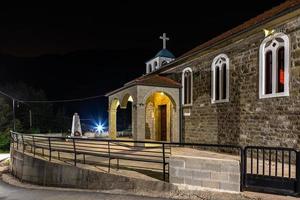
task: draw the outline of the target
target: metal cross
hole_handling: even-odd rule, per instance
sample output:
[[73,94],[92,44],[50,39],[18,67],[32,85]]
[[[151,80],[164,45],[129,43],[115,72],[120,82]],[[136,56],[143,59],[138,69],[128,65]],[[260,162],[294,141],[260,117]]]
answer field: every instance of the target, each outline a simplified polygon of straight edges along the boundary
[[166,38],[166,33],[163,33],[162,37],[161,35],[160,38],[161,39],[163,40],[163,49],[166,49],[166,41],[170,39],[167,37]]

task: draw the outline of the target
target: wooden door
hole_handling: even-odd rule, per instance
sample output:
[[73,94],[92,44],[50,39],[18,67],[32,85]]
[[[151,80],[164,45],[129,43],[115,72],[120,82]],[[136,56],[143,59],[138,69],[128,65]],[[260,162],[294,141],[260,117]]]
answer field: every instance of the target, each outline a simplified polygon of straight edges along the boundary
[[161,127],[160,126],[161,141],[166,141],[167,139],[167,109],[166,105],[161,105],[159,106],[160,110],[160,125]]

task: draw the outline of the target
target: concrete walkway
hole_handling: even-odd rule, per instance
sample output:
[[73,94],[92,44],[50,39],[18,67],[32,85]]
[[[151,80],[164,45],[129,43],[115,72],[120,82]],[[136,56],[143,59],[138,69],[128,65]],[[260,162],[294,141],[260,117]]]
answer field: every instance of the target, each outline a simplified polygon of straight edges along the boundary
[[113,200],[117,199],[128,200],[135,200],[139,199],[148,200],[165,200],[169,199],[184,200],[247,200],[296,200],[300,198],[295,197],[276,195],[260,193],[250,192],[244,192],[240,195],[218,192],[200,191],[193,194],[193,192],[185,195],[181,194],[176,195],[171,198],[150,197],[144,196],[139,196],[134,195],[126,193],[126,191],[110,191],[106,192],[87,190],[75,189],[46,187],[33,185],[26,183],[22,183],[16,179],[9,175],[4,175],[3,179],[5,182],[0,179],[0,199],[11,200],[55,200],[57,199],[72,200],[76,199],[81,200],[85,200],[108,199]]
[[4,154],[0,154],[0,162],[10,157],[10,154],[8,153]]

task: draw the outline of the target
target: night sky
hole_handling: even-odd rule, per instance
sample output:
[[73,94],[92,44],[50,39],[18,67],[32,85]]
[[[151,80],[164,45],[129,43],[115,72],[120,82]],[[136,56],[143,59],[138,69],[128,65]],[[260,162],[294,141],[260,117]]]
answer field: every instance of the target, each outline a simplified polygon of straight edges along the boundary
[[[112,0],[107,3],[100,1],[96,5],[80,3],[76,5],[73,1],[68,4],[36,4],[32,6],[19,4],[12,7],[0,6],[0,76],[1,82],[11,82],[22,81],[36,88],[44,89],[49,100],[77,98],[104,94],[145,73],[145,62],[154,56],[162,48],[162,42],[158,38],[165,31],[170,39],[166,47],[177,57],[196,46],[283,2],[271,0],[231,1],[133,1],[126,0],[121,1]],[[88,118],[99,117],[106,118],[107,112],[107,102],[105,97],[96,100],[65,105],[70,113],[77,112],[83,117]]]

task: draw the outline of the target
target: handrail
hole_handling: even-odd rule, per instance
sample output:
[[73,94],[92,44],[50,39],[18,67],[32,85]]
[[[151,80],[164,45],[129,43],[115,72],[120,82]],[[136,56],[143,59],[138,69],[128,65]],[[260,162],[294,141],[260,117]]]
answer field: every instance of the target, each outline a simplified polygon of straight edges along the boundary
[[[241,156],[241,160],[243,163],[242,156],[242,147],[238,145],[215,144],[195,143],[181,143],[177,142],[155,141],[145,141],[123,140],[116,140],[100,138],[88,138],[74,137],[52,136],[51,135],[47,136],[31,134],[25,134],[11,131],[11,135],[16,137],[17,149],[19,143],[18,139],[20,135],[34,150],[34,157],[36,148],[41,148],[43,153],[48,147],[49,153],[49,160],[51,163],[52,156],[52,152],[58,152],[58,157],[60,160],[60,152],[74,153],[73,162],[76,167],[78,160],[78,156],[83,154],[83,163],[86,163],[85,155],[88,155],[108,158],[108,172],[110,172],[111,164],[111,159],[117,159],[117,166],[119,169],[119,159],[145,162],[160,163],[162,164],[163,180],[166,180],[166,174],[168,174],[166,166],[169,164],[169,160],[171,153],[171,147],[177,146],[180,147],[184,146],[201,147],[224,148],[237,149]],[[156,144],[157,146],[146,147],[145,144]],[[128,143],[132,145],[124,145],[124,143]],[[242,180],[243,173],[241,173],[241,178]],[[23,146],[23,152],[26,147]],[[31,138],[31,141],[26,139]]]
[[[34,157],[36,153],[35,150],[39,148],[43,150],[48,148],[49,152],[48,156],[50,163],[52,158],[52,152],[58,152],[58,158],[60,161],[60,152],[69,153],[74,153],[73,161],[75,166],[81,161],[79,156],[83,154],[83,164],[87,163],[85,155],[94,156],[108,159],[108,172],[110,172],[111,164],[111,160],[117,160],[117,169],[119,169],[119,159],[128,160],[139,162],[144,162],[162,164],[162,168],[159,168],[159,172],[163,173],[163,180],[166,181],[167,179],[169,160],[171,156],[171,147],[183,147],[187,146],[196,147],[204,147],[221,148],[234,149],[238,150],[240,157],[240,188],[242,192],[245,188],[249,188],[248,182],[249,176],[255,176],[259,175],[266,176],[290,179],[296,183],[294,189],[296,193],[300,194],[300,151],[296,149],[284,147],[248,146],[217,144],[193,143],[164,142],[160,141],[144,141],[122,140],[117,140],[97,138],[84,138],[72,137],[50,136],[45,136],[19,133],[11,131],[11,140],[12,148],[15,148],[15,142],[16,144],[16,149],[25,152],[27,146],[31,146],[31,149],[34,148]],[[271,153],[275,153],[275,175],[271,174],[271,166],[272,158]],[[295,172],[291,173],[291,159],[295,160]],[[247,172],[247,159],[251,159],[249,161],[250,172]],[[277,174],[277,166],[281,166],[281,174]],[[157,146],[145,147],[144,144],[157,144]],[[253,165],[253,161],[256,161],[256,171]],[[294,152],[296,156],[291,156],[291,152]],[[132,145],[124,145],[124,143],[129,143]],[[81,141],[94,141],[92,142],[83,142]],[[250,157],[246,154],[250,152]],[[263,164],[261,169],[259,164]],[[287,173],[283,170],[287,168]],[[269,174],[264,172],[269,170]],[[263,160],[259,160],[261,156]],[[70,159],[66,156],[65,159]],[[268,162],[269,165],[264,165]]]
[[246,146],[245,149],[258,149],[273,150],[278,150],[289,151],[293,151],[297,152],[299,150],[293,149],[295,148],[281,147],[265,146]]
[[[106,141],[117,143],[117,142],[121,142],[126,143],[126,142],[131,143],[138,143],[147,144],[145,143],[152,144],[162,144],[177,145],[194,146],[211,147],[230,148],[234,148],[239,149],[243,147],[239,145],[235,145],[217,144],[197,143],[185,143],[175,142],[157,141],[149,141],[131,140],[119,140],[109,139],[95,138],[91,138],[73,137],[53,136],[45,136],[30,134],[26,134],[27,137],[27,135],[29,136],[34,135],[35,137],[44,138],[48,138],[67,139],[72,139],[90,141],[99,141],[108,142]],[[11,131],[11,133],[21,135],[24,133],[20,133]]]

